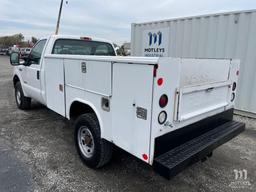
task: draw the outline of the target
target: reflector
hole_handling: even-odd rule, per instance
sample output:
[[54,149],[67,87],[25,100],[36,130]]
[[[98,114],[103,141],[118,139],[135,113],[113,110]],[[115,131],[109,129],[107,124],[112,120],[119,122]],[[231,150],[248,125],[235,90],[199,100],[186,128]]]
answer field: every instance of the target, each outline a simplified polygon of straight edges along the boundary
[[159,78],[157,81],[157,83],[160,87],[163,83],[163,78]]
[[166,121],[167,117],[167,113],[164,111],[160,112],[160,113],[158,117],[158,120],[159,124],[162,124]]

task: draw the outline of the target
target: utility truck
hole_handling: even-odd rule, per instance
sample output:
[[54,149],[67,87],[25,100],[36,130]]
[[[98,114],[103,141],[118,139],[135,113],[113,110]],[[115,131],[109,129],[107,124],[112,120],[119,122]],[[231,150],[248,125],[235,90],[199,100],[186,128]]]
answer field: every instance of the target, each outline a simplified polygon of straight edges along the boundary
[[24,60],[20,58],[18,53],[12,53],[9,60],[14,67],[13,83],[15,90],[15,97],[18,108],[23,109],[30,108],[31,99],[36,100],[62,116],[70,120],[75,130],[74,138],[78,152],[83,162],[90,167],[95,168],[101,167],[110,161],[112,153],[113,146],[117,146],[145,162],[153,166],[154,170],[166,178],[170,178],[191,164],[211,156],[214,149],[228,141],[243,131],[246,125],[233,121],[233,108],[236,95],[237,82],[239,73],[239,61],[227,59],[208,59],[148,57],[116,57],[115,49],[110,41],[85,37],[80,37],[53,35],[49,37],[41,39],[32,49],[29,57]]

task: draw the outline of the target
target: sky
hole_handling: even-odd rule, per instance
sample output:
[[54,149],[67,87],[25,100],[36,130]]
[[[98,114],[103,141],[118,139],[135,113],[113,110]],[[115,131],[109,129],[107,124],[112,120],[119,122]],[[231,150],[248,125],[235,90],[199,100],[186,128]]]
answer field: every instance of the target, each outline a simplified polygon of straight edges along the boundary
[[[245,10],[256,9],[256,0],[163,0],[161,1],[153,0],[69,0],[67,5],[64,0],[59,34],[79,35],[97,37],[108,39],[120,44],[124,42],[129,42],[131,34],[131,23],[136,23],[181,17],[223,12],[230,11]],[[55,33],[56,24],[60,2],[60,0],[0,0],[0,36],[11,35],[17,33],[22,33],[27,40],[33,36],[38,38]]]

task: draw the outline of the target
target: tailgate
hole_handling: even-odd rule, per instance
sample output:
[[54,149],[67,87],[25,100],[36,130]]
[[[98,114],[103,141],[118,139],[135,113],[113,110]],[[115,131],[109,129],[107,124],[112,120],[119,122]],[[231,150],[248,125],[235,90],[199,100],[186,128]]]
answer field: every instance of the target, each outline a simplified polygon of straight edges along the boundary
[[181,75],[180,86],[181,87],[177,88],[176,95],[175,117],[174,117],[176,121],[183,121],[194,117],[226,106],[229,104],[230,92],[230,88],[231,82],[229,81],[230,61],[228,60],[214,60],[214,63],[208,60],[192,60],[188,59],[182,61],[181,70]]

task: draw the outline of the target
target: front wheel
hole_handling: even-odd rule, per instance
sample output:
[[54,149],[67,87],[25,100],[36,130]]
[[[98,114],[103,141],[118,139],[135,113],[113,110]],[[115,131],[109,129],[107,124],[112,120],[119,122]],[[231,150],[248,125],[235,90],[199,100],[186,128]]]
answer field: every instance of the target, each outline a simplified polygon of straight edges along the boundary
[[18,108],[23,109],[21,110],[29,109],[31,105],[31,98],[27,97],[25,97],[23,92],[22,87],[20,82],[17,82],[15,85],[15,97],[16,103]]
[[100,127],[96,116],[92,113],[88,113],[82,115],[78,117],[74,124],[75,132],[74,136],[75,138],[76,147],[80,157],[84,163],[88,166],[92,168],[99,168],[109,162],[112,156],[112,144],[104,139],[101,138],[101,136]]

